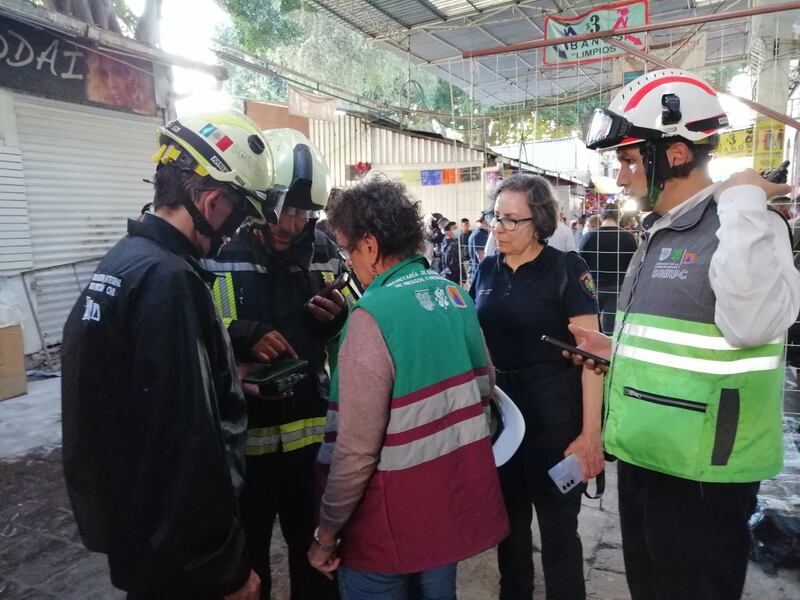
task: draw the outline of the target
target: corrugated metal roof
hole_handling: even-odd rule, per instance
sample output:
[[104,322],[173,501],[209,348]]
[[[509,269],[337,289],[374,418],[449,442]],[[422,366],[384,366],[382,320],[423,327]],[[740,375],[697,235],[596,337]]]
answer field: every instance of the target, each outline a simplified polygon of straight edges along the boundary
[[[311,0],[316,4],[359,31],[398,52],[411,54],[412,60],[468,92],[472,92],[476,100],[493,105],[518,102],[535,97],[544,98],[556,94],[604,88],[610,84],[610,62],[558,67],[543,66],[541,50],[524,52],[517,55],[497,55],[466,61],[461,58],[462,52],[542,39],[545,15],[574,16],[607,2],[603,0],[524,0],[517,2],[506,0]],[[734,58],[746,57],[748,36],[747,20],[707,24],[707,62],[728,62]],[[741,0],[723,0],[689,9],[686,3],[695,4],[692,0],[651,0],[649,4],[650,22],[657,22],[743,7]],[[662,43],[680,39],[692,33],[697,28],[683,28],[650,33],[651,43]],[[408,33],[401,41],[399,33]]]

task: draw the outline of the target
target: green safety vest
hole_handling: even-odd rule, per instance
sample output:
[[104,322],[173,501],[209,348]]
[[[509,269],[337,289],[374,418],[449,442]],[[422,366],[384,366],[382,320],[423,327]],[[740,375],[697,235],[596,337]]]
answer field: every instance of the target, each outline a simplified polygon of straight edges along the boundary
[[640,248],[632,260],[619,297],[611,368],[606,376],[604,443],[607,452],[628,463],[690,480],[713,482],[752,482],[772,477],[783,468],[781,387],[783,378],[783,339],[777,339],[756,347],[737,348],[728,343],[714,321],[716,300],[708,278],[709,263],[718,245],[719,218],[712,197],[677,218],[672,225],[653,234]]
[[[368,310],[380,329],[394,365],[394,378],[388,420],[378,461],[357,508],[342,530],[342,565],[352,569],[391,573],[418,572],[459,561],[492,547],[507,535],[508,527],[492,451],[486,414],[490,398],[490,385],[488,357],[472,300],[462,289],[428,268],[424,257],[416,255],[397,264],[372,281],[353,310]],[[337,369],[332,379],[332,413],[334,421],[339,400],[348,402],[339,389]],[[326,430],[326,440],[331,440],[332,430]]]

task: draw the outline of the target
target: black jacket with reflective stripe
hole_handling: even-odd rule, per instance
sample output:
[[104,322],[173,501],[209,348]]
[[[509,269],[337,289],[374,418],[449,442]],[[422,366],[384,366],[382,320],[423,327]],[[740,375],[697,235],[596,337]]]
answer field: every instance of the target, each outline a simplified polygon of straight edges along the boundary
[[309,227],[285,252],[271,253],[250,229],[242,229],[215,259],[204,261],[204,266],[219,276],[215,290],[215,298],[226,322],[237,360],[241,362],[253,362],[252,347],[267,332],[276,330],[284,336],[301,358],[309,362],[311,377],[294,388],[294,397],[287,401],[266,402],[259,398],[248,398],[250,428],[280,425],[326,415],[329,379],[325,366],[328,356],[329,342],[335,339],[346,319],[347,310],[330,323],[321,323],[310,314],[304,304],[345,269],[336,245],[323,233]]
[[227,594],[241,588],[250,571],[239,521],[237,495],[243,479],[246,407],[237,378],[229,339],[217,315],[208,286],[213,276],[199,267],[196,249],[179,231],[155,215],[146,215],[143,222],[129,221],[129,235],[120,240],[103,259],[66,320],[63,339],[62,392],[63,460],[68,491],[83,541],[88,549],[108,554],[113,585],[132,592],[195,597],[204,594]]

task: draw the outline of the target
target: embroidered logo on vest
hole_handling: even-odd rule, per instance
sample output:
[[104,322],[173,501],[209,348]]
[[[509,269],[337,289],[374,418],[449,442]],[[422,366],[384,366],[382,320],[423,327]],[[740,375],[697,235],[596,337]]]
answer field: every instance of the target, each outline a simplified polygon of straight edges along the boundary
[[659,260],[656,264],[651,274],[651,278],[656,279],[676,279],[687,280],[689,274],[689,270],[682,267],[686,265],[693,266],[696,262],[697,255],[684,248],[661,248],[659,256]]
[[429,290],[423,290],[417,291],[415,293],[417,300],[421,307],[428,311],[434,310],[434,304],[429,292]]

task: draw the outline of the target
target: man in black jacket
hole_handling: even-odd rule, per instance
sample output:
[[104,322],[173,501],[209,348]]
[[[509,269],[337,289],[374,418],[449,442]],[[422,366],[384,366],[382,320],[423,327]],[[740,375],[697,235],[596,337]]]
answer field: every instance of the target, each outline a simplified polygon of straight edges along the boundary
[[590,231],[583,237],[580,248],[581,257],[586,261],[597,289],[602,331],[607,335],[613,334],[617,305],[617,298],[629,264],[637,249],[637,244],[633,234],[619,227],[619,212],[616,204],[608,203],[603,207],[601,227]]
[[461,284],[461,264],[459,248],[456,238],[456,225],[454,221],[449,221],[443,226],[444,237],[441,243],[441,275],[452,282]]
[[290,390],[263,395],[257,387],[245,384],[249,420],[246,453],[247,476],[242,497],[242,515],[252,566],[262,580],[261,598],[270,598],[270,542],[276,515],[288,547],[292,600],[324,600],[338,597],[335,585],[309,566],[306,553],[315,528],[314,491],[316,456],[324,435],[329,383],[326,365],[329,344],[337,337],[347,315],[345,296],[329,286],[344,269],[336,244],[314,226],[321,210],[326,206],[330,189],[327,168],[320,153],[303,134],[290,128],[264,131],[275,165],[276,185],[268,192],[272,204],[281,208],[277,224],[254,224],[242,229],[214,260],[206,260],[205,267],[219,275],[214,288],[215,301],[229,331],[237,361],[241,363],[270,362],[282,357],[308,361],[303,379]]
[[238,507],[238,493],[243,480],[246,408],[236,371],[229,339],[215,310],[209,285],[215,277],[200,266],[199,258],[212,256],[248,215],[261,216],[263,192],[272,182],[272,166],[263,136],[247,117],[234,111],[177,120],[160,129],[162,147],[156,157],[154,212],[128,223],[128,234],[105,255],[68,317],[63,336],[62,410],[64,470],[68,491],[83,542],[90,550],[108,554],[112,584],[128,592],[128,599],[212,600],[224,598],[251,600],[258,598],[259,578],[250,568]]

